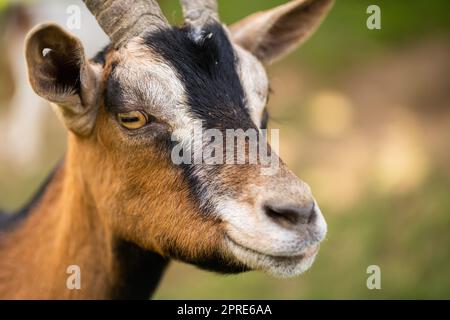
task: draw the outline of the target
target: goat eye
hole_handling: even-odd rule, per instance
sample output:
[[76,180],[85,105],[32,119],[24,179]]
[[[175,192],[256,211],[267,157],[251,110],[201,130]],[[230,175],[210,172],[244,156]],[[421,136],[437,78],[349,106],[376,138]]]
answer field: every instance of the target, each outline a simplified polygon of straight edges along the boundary
[[138,129],[142,127],[147,124],[148,120],[148,117],[143,113],[139,111],[134,111],[130,112],[124,113],[119,113],[118,115],[118,119],[121,125],[129,129]]

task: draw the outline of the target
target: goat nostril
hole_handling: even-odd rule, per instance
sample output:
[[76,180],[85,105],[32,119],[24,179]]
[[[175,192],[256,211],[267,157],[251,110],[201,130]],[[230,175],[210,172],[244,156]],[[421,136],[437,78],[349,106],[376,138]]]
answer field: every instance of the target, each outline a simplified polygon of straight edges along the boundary
[[263,206],[265,214],[275,222],[285,227],[289,227],[296,226],[302,224],[307,224],[312,223],[315,219],[315,205],[314,203],[311,205],[306,207],[288,206],[281,206],[267,204]]

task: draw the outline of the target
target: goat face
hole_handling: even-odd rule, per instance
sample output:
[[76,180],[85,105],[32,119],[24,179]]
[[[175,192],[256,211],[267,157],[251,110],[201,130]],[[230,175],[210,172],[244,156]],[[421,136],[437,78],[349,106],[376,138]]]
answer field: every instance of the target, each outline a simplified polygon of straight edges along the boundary
[[266,105],[269,92],[268,78],[262,63],[269,63],[290,51],[314,30],[329,7],[331,1],[295,1],[266,12],[252,16],[228,28],[211,19],[201,24],[191,21],[181,28],[165,26],[147,30],[110,46],[95,59],[89,61],[85,59],[81,42],[55,25],[43,25],[32,31],[28,38],[26,51],[31,83],[36,92],[51,102],[70,131],[69,153],[76,158],[73,162],[80,172],[98,211],[111,226],[116,236],[168,257],[178,259],[220,272],[238,272],[251,269],[260,269],[279,276],[291,276],[301,273],[312,264],[320,242],[326,234],[326,224],[308,186],[300,180],[277,158],[278,169],[270,175],[261,174],[262,165],[251,163],[235,164],[173,163],[173,150],[177,144],[193,146],[193,150],[208,143],[205,139],[196,144],[192,130],[194,123],[201,121],[203,128],[223,133],[228,129],[260,132],[266,121]]

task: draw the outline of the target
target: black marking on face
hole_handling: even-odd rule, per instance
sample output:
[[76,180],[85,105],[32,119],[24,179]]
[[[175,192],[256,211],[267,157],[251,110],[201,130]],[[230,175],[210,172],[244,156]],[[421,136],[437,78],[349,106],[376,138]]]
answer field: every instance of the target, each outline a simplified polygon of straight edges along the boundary
[[194,198],[193,200],[201,207],[202,211],[205,216],[212,216],[215,211],[215,207],[208,197],[208,188],[210,187],[209,182],[200,180],[197,175],[197,171],[208,171],[208,176],[213,177],[218,176],[220,170],[220,166],[210,166],[206,168],[204,166],[203,168],[192,164],[181,164],[181,167],[192,194]]
[[124,95],[123,89],[119,80],[114,76],[114,71],[117,65],[112,65],[111,69],[111,73],[106,82],[105,91],[105,98],[104,98],[106,110],[114,114],[128,111],[123,108],[127,105]]
[[218,24],[213,24],[204,27],[200,34],[188,26],[181,28],[176,27],[149,34],[144,38],[146,45],[173,67],[183,82],[186,90],[190,111],[194,117],[204,120],[204,125],[208,128],[231,129],[246,129],[255,127],[245,106],[246,98],[237,70],[237,58],[233,48],[223,28]]

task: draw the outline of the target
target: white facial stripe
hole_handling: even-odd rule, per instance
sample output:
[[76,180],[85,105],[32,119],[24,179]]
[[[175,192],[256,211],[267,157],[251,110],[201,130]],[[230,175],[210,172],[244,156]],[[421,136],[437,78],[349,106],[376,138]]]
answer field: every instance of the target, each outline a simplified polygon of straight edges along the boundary
[[247,102],[247,107],[253,122],[259,127],[262,114],[267,102],[267,98],[269,87],[269,81],[265,70],[263,66],[252,54],[238,46],[234,46],[236,52],[239,58],[238,72],[244,89],[246,94]]

